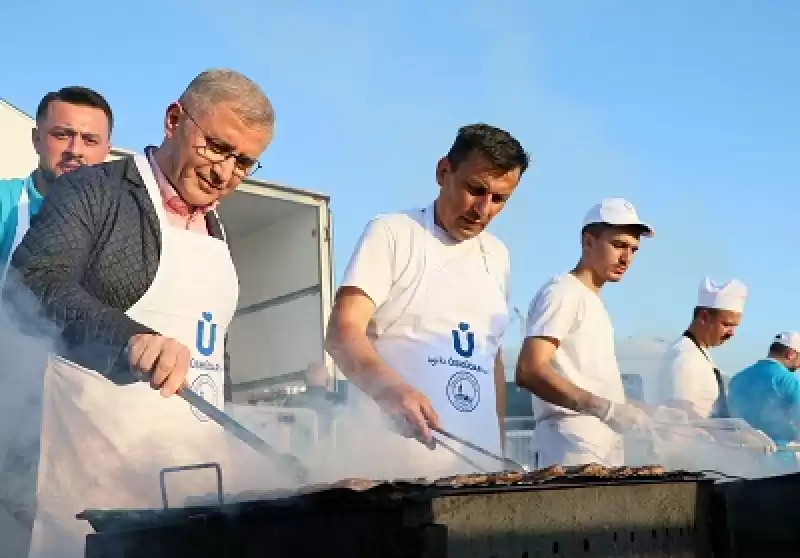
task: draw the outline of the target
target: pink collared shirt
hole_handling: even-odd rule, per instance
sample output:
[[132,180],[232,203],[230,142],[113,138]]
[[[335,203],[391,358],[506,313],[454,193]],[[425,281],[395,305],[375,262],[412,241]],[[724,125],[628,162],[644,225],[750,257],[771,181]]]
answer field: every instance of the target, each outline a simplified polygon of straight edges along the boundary
[[158,166],[153,156],[154,150],[150,149],[147,153],[148,160],[161,193],[164,207],[170,224],[175,227],[207,235],[209,234],[205,219],[206,213],[216,207],[216,203],[203,207],[191,207],[181,198],[162,172]]

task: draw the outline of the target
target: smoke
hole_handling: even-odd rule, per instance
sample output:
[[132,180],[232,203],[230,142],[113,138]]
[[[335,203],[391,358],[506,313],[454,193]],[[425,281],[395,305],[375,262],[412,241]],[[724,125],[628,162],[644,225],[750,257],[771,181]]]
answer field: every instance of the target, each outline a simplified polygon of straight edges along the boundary
[[[0,534],[6,558],[26,557],[36,511],[40,520],[52,529],[53,538],[43,543],[54,556],[82,555],[86,535],[94,531],[87,522],[71,518],[86,509],[160,509],[164,495],[170,508],[217,503],[220,489],[225,502],[275,497],[301,487],[292,469],[260,454],[224,430],[211,424],[212,435],[198,439],[181,433],[181,425],[163,423],[149,410],[125,405],[126,392],[141,385],[115,385],[98,396],[73,374],[51,373],[44,387],[44,371],[54,355],[65,354],[60,328],[43,312],[41,303],[19,279],[17,270],[11,268],[6,279],[0,323],[0,352],[4,360],[0,406],[5,420],[0,421]],[[356,396],[334,413],[332,433],[323,436],[313,423],[321,418],[312,410],[271,409],[249,406],[226,409],[277,450],[295,455],[310,468],[310,483],[332,482],[348,477],[396,479],[426,476],[431,478],[473,470],[439,448],[433,453],[420,443],[392,433],[376,405],[352,403]],[[49,475],[55,481],[37,491],[37,473],[41,448],[59,451],[48,459]],[[209,466],[160,473],[164,468],[203,465]],[[295,415],[295,423],[282,420],[287,415]],[[68,463],[52,462],[55,454]],[[304,422],[312,425],[304,438]],[[106,382],[87,369],[95,381]],[[152,391],[153,397],[161,404],[159,393]],[[43,400],[47,405],[43,422]],[[222,481],[218,488],[218,472]]]
[[737,419],[724,419],[692,420],[685,411],[663,407],[648,410],[651,421],[648,429],[625,434],[626,456],[626,465],[641,465],[647,463],[659,463],[669,470],[700,471],[715,472],[727,477],[754,479],[800,471],[794,452],[776,451],[774,443],[768,436],[754,429],[744,421]]
[[0,309],[0,353],[3,367],[0,376],[0,409],[3,418],[0,422],[0,538],[3,542],[4,557],[26,556],[36,508],[36,485],[40,446],[39,439],[41,421],[43,377],[48,355],[57,345],[58,331],[49,321],[38,318],[39,303],[27,289],[21,285],[17,271],[10,267],[5,283],[5,297],[13,297],[13,305],[1,304]]
[[[359,392],[352,393],[348,404],[337,407],[331,418],[332,424],[329,433],[320,435],[325,430],[318,421],[324,414],[317,414],[313,409],[242,405],[229,408],[229,412],[248,428],[261,435],[279,451],[293,454],[310,469],[310,484],[332,483],[344,479],[406,480],[422,478],[433,479],[453,474],[475,472],[472,466],[442,448],[431,450],[418,441],[400,436],[391,427],[387,418],[372,401]],[[235,484],[246,488],[244,493],[227,495],[234,500],[248,500],[272,497],[270,491],[280,495],[302,486],[293,479],[290,470],[278,468],[274,463],[268,466],[263,458],[250,449],[235,443],[237,458],[233,467]],[[500,464],[477,456],[467,448],[453,444],[470,459],[490,470],[499,468]],[[280,429],[281,417],[291,416],[293,424],[287,424],[285,429]],[[206,502],[215,496],[206,494]]]

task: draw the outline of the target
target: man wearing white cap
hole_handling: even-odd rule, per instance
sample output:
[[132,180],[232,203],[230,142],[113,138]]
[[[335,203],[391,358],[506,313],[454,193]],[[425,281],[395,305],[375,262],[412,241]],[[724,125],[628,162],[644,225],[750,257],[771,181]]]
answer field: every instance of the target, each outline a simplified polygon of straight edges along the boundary
[[526,328],[526,335],[517,364],[516,383],[532,392],[536,425],[533,444],[538,468],[555,464],[575,465],[593,462],[610,466],[622,464],[624,453],[620,432],[646,426],[647,417],[643,410],[625,402],[625,395],[614,348],[614,334],[611,321],[600,296],[600,290],[607,283],[620,281],[638,250],[641,236],[653,237],[653,229],[640,220],[633,205],[621,198],[608,198],[593,207],[585,217],[581,232],[581,257],[576,267],[570,272],[551,278],[537,293],[530,304]]
[[733,336],[740,322],[747,295],[747,287],[740,281],[735,279],[719,284],[707,276],[699,285],[697,302],[690,325],[686,332],[668,347],[662,359],[659,377],[660,381],[659,395],[663,406],[681,409],[690,413],[690,418],[728,417],[725,389],[721,376],[710,355],[709,348],[721,345]]
[[728,400],[731,416],[745,420],[754,428],[763,431],[778,444],[798,440],[800,436],[800,381],[795,373],[800,367],[800,332],[784,332],[775,336],[769,348],[767,358],[760,360],[734,376],[730,383]]

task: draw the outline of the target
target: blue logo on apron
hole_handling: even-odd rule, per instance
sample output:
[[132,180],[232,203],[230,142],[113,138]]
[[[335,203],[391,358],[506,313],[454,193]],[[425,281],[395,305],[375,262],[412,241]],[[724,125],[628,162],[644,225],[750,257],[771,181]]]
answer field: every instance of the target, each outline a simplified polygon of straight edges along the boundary
[[461,412],[471,412],[477,407],[480,400],[480,386],[476,377],[469,372],[463,371],[458,371],[449,380],[446,387],[446,392],[449,400],[455,409]]
[[[191,383],[191,388],[204,399],[215,406],[218,406],[218,389],[213,379],[208,374],[201,374]],[[206,422],[210,419],[193,406],[190,406],[191,411],[197,419],[202,422]]]
[[[452,330],[453,343],[454,349],[459,355],[465,358],[469,358],[474,354],[475,344],[474,333],[468,332],[469,328],[469,324],[463,322],[458,324],[458,329]],[[461,332],[466,332],[467,347],[465,350],[462,346]]]
[[[216,341],[216,324],[211,323],[213,316],[211,312],[203,312],[201,320],[198,320],[196,338],[196,350],[202,355],[207,357],[212,355],[214,352]],[[205,336],[206,338],[205,331],[206,321],[210,324],[210,332],[208,342],[206,345]]]

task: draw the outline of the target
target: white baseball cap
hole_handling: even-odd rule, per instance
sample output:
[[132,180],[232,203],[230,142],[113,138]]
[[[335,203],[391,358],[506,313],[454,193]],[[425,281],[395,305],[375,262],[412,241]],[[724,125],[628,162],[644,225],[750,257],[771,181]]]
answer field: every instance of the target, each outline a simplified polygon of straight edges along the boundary
[[783,332],[776,335],[773,340],[773,343],[778,343],[794,350],[800,352],[800,334],[796,332]]
[[650,225],[640,220],[634,206],[628,201],[622,198],[605,198],[599,203],[593,206],[586,215],[583,222],[583,227],[593,224],[601,223],[616,226],[641,226],[644,230],[644,236],[649,237],[653,237],[654,231]]

